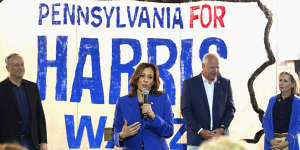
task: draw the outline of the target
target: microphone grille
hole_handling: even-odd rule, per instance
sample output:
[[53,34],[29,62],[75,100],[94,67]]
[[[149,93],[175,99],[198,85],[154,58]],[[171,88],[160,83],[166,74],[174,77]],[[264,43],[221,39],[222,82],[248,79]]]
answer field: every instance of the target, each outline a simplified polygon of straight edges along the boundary
[[149,90],[145,89],[144,88],[143,93],[144,95],[148,95],[149,94]]

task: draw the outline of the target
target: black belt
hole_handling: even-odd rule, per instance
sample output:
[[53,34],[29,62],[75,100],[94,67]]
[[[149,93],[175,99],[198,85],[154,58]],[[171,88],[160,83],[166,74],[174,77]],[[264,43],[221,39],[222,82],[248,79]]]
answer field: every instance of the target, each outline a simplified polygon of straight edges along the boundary
[[21,133],[20,138],[30,138],[32,136],[29,134],[22,134]]

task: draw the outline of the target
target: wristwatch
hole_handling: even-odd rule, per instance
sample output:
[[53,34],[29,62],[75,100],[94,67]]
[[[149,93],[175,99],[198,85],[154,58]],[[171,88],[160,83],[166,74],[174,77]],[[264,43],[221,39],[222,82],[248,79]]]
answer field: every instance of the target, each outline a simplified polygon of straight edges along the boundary
[[221,124],[220,127],[221,129],[222,127],[225,131],[226,128],[224,124]]

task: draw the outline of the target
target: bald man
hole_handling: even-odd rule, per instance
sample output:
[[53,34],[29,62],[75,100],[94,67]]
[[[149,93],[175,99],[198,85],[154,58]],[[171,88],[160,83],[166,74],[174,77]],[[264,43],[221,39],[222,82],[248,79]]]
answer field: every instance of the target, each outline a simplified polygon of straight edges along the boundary
[[183,86],[181,98],[181,112],[185,121],[187,125],[187,145],[188,150],[198,150],[202,142],[211,138],[216,137],[222,135],[228,135],[228,128],[234,116],[235,109],[232,97],[231,85],[229,80],[224,78],[219,75],[219,59],[217,55],[211,53],[207,53],[203,58],[202,65],[202,70],[201,74],[191,78],[185,80]]
[[47,142],[46,123],[44,113],[42,106],[38,88],[36,84],[27,80],[23,79],[25,71],[23,58],[18,54],[14,53],[6,57],[6,68],[8,72],[8,78],[0,83],[0,143],[17,142],[26,147],[30,150],[47,150]]

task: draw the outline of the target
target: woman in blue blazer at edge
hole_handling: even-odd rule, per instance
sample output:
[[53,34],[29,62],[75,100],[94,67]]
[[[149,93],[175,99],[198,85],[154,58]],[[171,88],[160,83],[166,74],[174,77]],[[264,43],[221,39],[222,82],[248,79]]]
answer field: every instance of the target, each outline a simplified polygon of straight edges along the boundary
[[[123,150],[168,150],[169,148],[166,139],[173,135],[173,119],[174,115],[171,108],[171,103],[167,94],[161,91],[157,91],[160,85],[158,68],[154,64],[148,63],[140,63],[137,67],[132,76],[129,83],[131,87],[128,95],[119,98],[117,102],[115,110],[113,127],[114,129],[113,136],[115,145],[119,147],[123,147]],[[148,99],[148,103],[144,103],[143,92],[149,91]]]
[[282,72],[279,76],[279,89],[281,93],[270,98],[268,106],[265,115],[264,114],[263,126],[265,133],[264,150],[299,150],[300,148],[299,144],[300,140],[300,98],[295,95],[299,93],[298,84],[298,79],[293,74],[286,72]]

